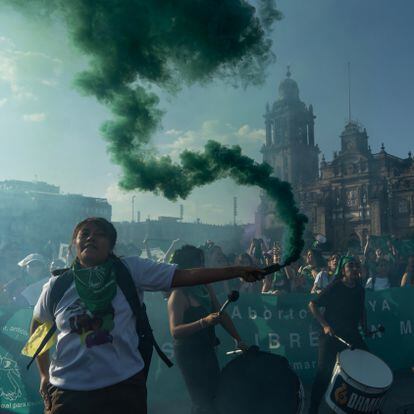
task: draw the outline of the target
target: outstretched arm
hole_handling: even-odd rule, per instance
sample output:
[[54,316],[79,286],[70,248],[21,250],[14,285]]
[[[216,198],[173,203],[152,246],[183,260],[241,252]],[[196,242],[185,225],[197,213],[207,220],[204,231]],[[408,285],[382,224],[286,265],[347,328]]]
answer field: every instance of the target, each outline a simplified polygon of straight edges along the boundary
[[147,258],[152,260],[153,258],[149,247],[147,238],[145,238],[143,242],[146,252],[147,256]]
[[232,279],[237,277],[241,277],[248,282],[254,282],[260,280],[265,276],[262,270],[253,267],[231,266],[232,267],[218,268],[205,268],[183,269],[176,269],[173,277],[172,288],[206,284]]

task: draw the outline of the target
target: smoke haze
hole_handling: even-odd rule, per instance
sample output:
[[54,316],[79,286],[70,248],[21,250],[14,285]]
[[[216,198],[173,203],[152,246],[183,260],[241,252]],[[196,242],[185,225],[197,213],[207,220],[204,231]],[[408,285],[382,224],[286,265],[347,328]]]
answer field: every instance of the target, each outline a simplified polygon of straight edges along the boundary
[[242,155],[239,147],[227,148],[214,141],[208,142],[203,153],[185,152],[181,154],[181,164],[173,163],[169,156],[157,157],[151,145],[151,137],[160,126],[162,116],[157,95],[151,89],[151,85],[174,94],[185,84],[204,83],[216,78],[242,86],[262,84],[266,66],[275,59],[271,51],[271,41],[267,35],[275,21],[282,17],[273,0],[259,2],[258,11],[246,1],[230,0],[199,1],[189,0],[177,3],[172,1],[102,0],[93,1],[75,0],[70,2],[38,0],[29,3],[18,0],[10,0],[9,4],[39,18],[55,16],[64,20],[74,44],[91,59],[89,69],[79,74],[74,82],[84,95],[91,95],[111,109],[113,117],[101,127],[112,161],[121,166],[123,174],[119,184],[126,190],[138,189],[160,193],[170,200],[187,197],[195,188],[229,176],[242,185],[257,185],[263,189],[276,201],[279,216],[289,227],[287,262],[297,258],[303,246],[302,236],[306,218],[299,214],[289,185],[271,177],[270,166],[255,164],[253,160]]

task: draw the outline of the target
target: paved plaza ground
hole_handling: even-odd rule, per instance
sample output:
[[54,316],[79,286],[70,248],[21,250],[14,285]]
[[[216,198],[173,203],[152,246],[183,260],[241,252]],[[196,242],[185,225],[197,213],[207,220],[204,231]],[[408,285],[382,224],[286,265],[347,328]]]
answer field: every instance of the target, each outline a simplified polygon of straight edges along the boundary
[[[382,411],[382,414],[414,414],[414,372],[405,372],[403,373],[395,374],[393,385],[388,392],[385,404]],[[303,414],[306,414],[308,409],[310,394],[310,387],[305,387],[305,409]],[[320,413],[327,414],[333,412],[324,407],[320,411]]]
[[[414,414],[414,373],[410,372],[396,374],[395,376],[392,388],[388,392],[386,401],[383,410],[381,414]],[[169,404],[168,407],[153,405],[149,411],[153,414],[190,414],[191,410],[189,402],[178,401],[173,404]],[[302,414],[306,414],[308,409],[310,394],[310,385],[305,388],[305,406]],[[325,407],[320,409],[320,414],[323,414],[334,413]],[[261,414],[257,412],[251,414]]]

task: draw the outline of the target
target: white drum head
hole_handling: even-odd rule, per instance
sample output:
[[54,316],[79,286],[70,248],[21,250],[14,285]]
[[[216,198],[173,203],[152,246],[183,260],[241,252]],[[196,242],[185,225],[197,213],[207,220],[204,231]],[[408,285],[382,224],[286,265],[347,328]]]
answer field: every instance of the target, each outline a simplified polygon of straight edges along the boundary
[[386,363],[376,356],[366,351],[358,349],[352,350],[348,349],[339,353],[339,364],[345,373],[354,380],[363,385],[375,388],[387,388],[391,386],[393,380],[393,376],[392,372]]

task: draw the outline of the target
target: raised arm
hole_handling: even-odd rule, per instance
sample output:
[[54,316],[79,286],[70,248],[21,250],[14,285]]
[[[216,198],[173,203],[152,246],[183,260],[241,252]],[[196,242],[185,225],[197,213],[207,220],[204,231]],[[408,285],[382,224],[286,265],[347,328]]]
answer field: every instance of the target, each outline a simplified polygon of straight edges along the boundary
[[370,237],[368,234],[367,238],[366,245],[365,243],[364,251],[363,253],[365,257],[367,257],[368,251],[370,247]]
[[403,287],[407,286],[408,284],[408,274],[406,271],[402,277],[402,278],[400,286]]
[[176,245],[180,240],[181,239],[175,239],[177,240],[173,240],[170,246],[166,252],[161,262],[168,263],[171,257],[173,252]]
[[147,238],[146,237],[143,241],[144,246],[146,251],[147,257],[147,258],[152,260],[153,258],[149,247]]
[[269,274],[271,275],[266,275],[264,279],[262,288],[261,293],[266,293],[271,291],[273,279],[273,274]]
[[251,256],[253,255],[254,245],[253,239],[251,242],[247,253]]

